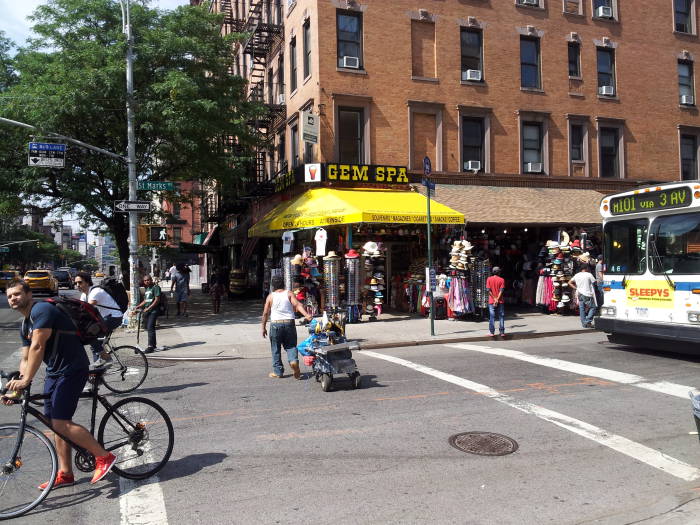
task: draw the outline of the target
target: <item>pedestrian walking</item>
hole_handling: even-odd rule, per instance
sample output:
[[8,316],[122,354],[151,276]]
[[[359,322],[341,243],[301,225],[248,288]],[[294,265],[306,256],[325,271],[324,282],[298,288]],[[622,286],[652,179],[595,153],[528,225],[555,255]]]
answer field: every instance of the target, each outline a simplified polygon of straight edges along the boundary
[[605,267],[603,254],[599,254],[597,258],[597,263],[595,267],[596,293],[596,299],[598,305],[602,305],[604,301],[604,291],[603,293],[604,279]]
[[587,328],[593,328],[592,322],[597,310],[597,304],[595,294],[595,279],[590,272],[590,266],[587,264],[583,264],[580,271],[570,280],[569,284],[577,293],[579,304],[579,310],[582,327]]
[[159,304],[162,292],[160,287],[154,283],[151,275],[145,275],[144,280],[145,292],[143,301],[136,306],[132,312],[132,315],[139,311],[143,310],[143,314],[142,322],[145,326],[148,334],[148,344],[143,353],[150,353],[154,352],[157,346],[156,333],[156,324],[159,313]]
[[501,268],[495,265],[492,269],[492,275],[487,279],[486,284],[489,294],[489,327],[490,337],[495,337],[495,323],[496,317],[498,314],[499,326],[499,331],[500,337],[505,338],[505,302],[503,296],[505,285],[505,280],[500,276]]
[[223,278],[220,272],[216,269],[215,267],[210,279],[209,293],[212,300],[212,303],[214,314],[218,314],[220,312],[221,302],[221,298],[224,294],[225,290],[223,282]]
[[190,270],[186,265],[182,264],[176,266],[174,274],[171,273],[171,292],[175,291],[175,299],[177,307],[177,311],[176,316],[184,315],[184,317],[188,317],[187,309],[188,305],[188,298],[190,294]]
[[[114,298],[105,290],[98,286],[93,286],[93,282],[88,272],[79,272],[76,276],[74,282],[81,293],[80,300],[96,306],[99,312],[102,316],[110,332],[119,327],[122,323],[123,314]],[[90,344],[93,355],[93,362],[94,366],[101,366],[112,362],[112,357],[104,353],[103,341],[97,340]]]
[[295,310],[310,322],[313,317],[305,311],[304,307],[296,298],[293,293],[284,288],[284,278],[280,276],[274,276],[271,280],[271,286],[273,290],[266,299],[262,316],[262,332],[263,338],[267,337],[267,322],[270,318],[270,339],[272,358],[272,371],[269,375],[270,378],[283,378],[284,368],[281,356],[281,347],[287,351],[287,358],[295,379],[300,379],[301,375],[298,360],[298,352],[296,347],[297,339],[295,324]]

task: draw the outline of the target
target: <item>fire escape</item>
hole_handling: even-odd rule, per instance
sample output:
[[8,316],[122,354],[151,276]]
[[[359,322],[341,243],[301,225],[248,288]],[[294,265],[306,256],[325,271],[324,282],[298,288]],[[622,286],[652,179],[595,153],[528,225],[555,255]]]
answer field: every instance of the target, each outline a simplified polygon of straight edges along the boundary
[[[248,39],[242,45],[242,52],[248,59],[247,70],[242,73],[247,77],[249,89],[248,100],[264,105],[266,112],[249,122],[254,130],[259,141],[259,145],[254,153],[254,161],[251,170],[251,182],[260,185],[272,179],[280,169],[270,160],[273,156],[275,131],[282,125],[286,116],[286,109],[283,76],[278,73],[274,77],[270,66],[270,58],[282,46],[284,39],[282,0],[251,0],[240,31],[249,35]],[[233,8],[237,11],[238,5]]]

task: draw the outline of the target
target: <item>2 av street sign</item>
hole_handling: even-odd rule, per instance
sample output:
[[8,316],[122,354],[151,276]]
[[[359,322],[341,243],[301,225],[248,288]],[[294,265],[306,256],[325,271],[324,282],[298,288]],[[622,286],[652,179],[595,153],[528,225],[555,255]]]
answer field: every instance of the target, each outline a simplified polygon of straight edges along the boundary
[[120,212],[125,213],[133,211],[143,213],[149,213],[151,210],[151,201],[115,201],[114,206],[115,212]]
[[163,181],[138,181],[138,190],[163,191],[175,191],[175,186],[173,182]]
[[29,142],[28,166],[33,167],[41,167],[64,168],[65,162],[66,144],[47,143]]

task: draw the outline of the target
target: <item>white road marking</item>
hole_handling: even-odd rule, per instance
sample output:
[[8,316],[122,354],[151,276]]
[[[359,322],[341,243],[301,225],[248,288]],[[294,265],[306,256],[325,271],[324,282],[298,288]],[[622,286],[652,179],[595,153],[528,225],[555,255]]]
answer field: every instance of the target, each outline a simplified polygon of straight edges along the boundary
[[366,355],[401,365],[478,393],[511,407],[542,419],[651,466],[686,481],[693,481],[700,478],[700,470],[688,464],[648,447],[590,424],[534,404],[518,400],[510,396],[498,392],[490,387],[416,363],[392,356],[364,350],[361,354]]
[[611,381],[682,398],[687,400],[689,390],[694,390],[694,387],[661,381],[657,382],[650,382],[645,378],[641,376],[558,359],[528,354],[520,351],[476,345],[458,343],[445,346],[509,358],[590,377],[595,377]]

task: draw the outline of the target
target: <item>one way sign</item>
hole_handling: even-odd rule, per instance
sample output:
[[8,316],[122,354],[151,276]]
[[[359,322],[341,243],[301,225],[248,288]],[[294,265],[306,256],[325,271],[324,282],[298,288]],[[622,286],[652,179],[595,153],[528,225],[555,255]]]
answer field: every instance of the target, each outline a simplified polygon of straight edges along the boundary
[[115,212],[120,212],[124,213],[133,211],[143,213],[149,213],[151,210],[151,201],[115,201],[114,206]]

